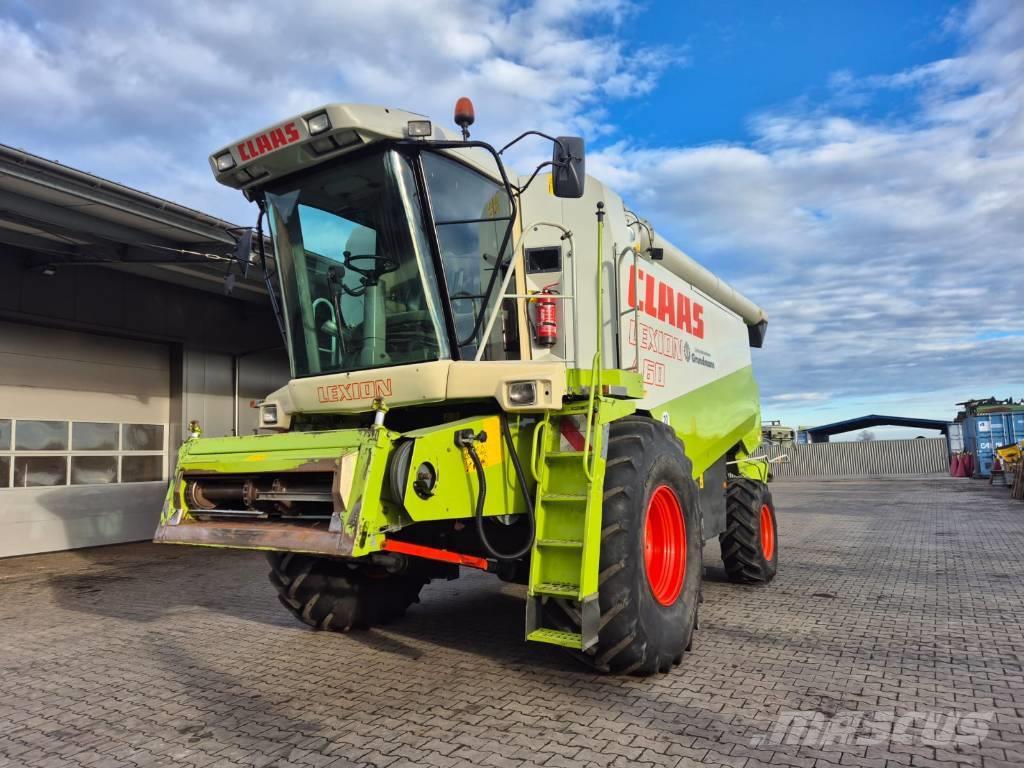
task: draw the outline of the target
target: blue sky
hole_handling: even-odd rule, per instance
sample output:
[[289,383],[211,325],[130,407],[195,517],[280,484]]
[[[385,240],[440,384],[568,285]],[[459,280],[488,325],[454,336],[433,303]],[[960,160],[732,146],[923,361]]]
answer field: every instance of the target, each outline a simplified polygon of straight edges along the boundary
[[869,412],[951,418],[955,402],[974,396],[1024,396],[1024,189],[1024,4],[1018,0],[971,1],[695,0],[644,3],[627,0],[378,0],[370,5],[309,0],[299,13],[282,13],[280,4],[235,0],[73,4],[51,0],[0,0],[0,42],[7,60],[0,71],[1,141],[242,223],[255,214],[238,194],[214,185],[205,158],[210,151],[287,115],[330,101],[372,102],[404,107],[447,121],[455,97],[473,96],[479,117],[473,135],[498,142],[528,128],[584,134],[589,142],[588,170],[614,187],[664,234],[767,308],[771,321],[766,347],[754,353],[767,418],[812,425]]
[[[749,123],[751,115],[792,103],[828,102],[833,96],[830,80],[838,73],[847,72],[859,77],[897,72],[955,54],[956,38],[941,29],[957,3],[932,0],[833,2],[771,2],[763,0],[697,0],[693,2],[659,2],[650,4],[632,38],[641,43],[685,51],[686,65],[669,67],[659,81],[658,88],[629,112],[629,131],[654,143],[675,142],[691,145],[723,141],[748,141],[753,138]],[[896,99],[877,99],[869,111],[877,115],[900,107]],[[670,115],[670,120],[650,121],[650,113]]]

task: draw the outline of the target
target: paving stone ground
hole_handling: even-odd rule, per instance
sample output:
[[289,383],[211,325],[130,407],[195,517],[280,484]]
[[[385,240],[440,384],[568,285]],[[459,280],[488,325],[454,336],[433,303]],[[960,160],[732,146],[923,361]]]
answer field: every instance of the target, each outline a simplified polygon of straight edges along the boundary
[[523,590],[480,574],[429,586],[404,621],[386,628],[343,635],[313,632],[295,623],[277,603],[261,555],[137,544],[0,561],[0,766],[119,768],[165,765],[229,768],[237,766],[520,767],[682,765],[924,768],[961,765],[995,768],[1024,765],[1024,505],[974,480],[918,479],[776,482],[782,560],[778,579],[767,588],[741,587],[725,583],[716,543],[706,546],[706,597],[694,651],[671,674],[645,679],[607,677],[587,671],[557,649],[523,643]]

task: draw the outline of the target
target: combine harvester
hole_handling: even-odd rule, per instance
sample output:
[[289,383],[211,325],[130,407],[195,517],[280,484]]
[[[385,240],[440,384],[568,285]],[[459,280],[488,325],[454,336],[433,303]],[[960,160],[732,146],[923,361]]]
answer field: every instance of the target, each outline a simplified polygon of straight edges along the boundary
[[[526,585],[525,638],[566,647],[600,671],[643,674],[669,671],[691,645],[701,599],[703,541],[719,536],[726,570],[733,581],[769,583],[776,572],[779,551],[766,463],[751,456],[761,441],[759,398],[749,348],[761,346],[767,325],[764,311],[659,236],[612,191],[584,173],[583,139],[528,132],[500,150],[469,137],[473,105],[460,98],[454,119],[463,136],[449,134],[419,115],[377,106],[328,105],[297,116],[215,152],[210,161],[218,182],[239,189],[259,206],[258,230],[239,245],[245,268],[255,247],[290,356],[293,380],[259,404],[262,435],[190,439],[182,446],[156,538],[157,542],[266,550],[281,602],[296,618],[317,629],[344,631],[400,617],[430,579],[457,577],[461,565]],[[502,153],[530,136],[553,142],[552,160],[522,179],[504,170]],[[272,234],[273,256],[264,251],[263,222]]]

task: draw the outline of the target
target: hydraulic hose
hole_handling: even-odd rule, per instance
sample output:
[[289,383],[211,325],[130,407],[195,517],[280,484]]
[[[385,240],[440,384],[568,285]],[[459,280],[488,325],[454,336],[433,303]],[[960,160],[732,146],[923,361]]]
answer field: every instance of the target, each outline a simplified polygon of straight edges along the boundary
[[[535,515],[533,502],[523,469],[521,465],[519,457],[514,445],[513,438],[508,423],[507,415],[503,413],[500,417],[500,423],[503,437],[511,458],[516,476],[526,504],[531,525],[535,525]],[[533,537],[531,534],[531,541]]]
[[525,499],[530,532],[526,543],[518,550],[512,553],[502,553],[496,550],[488,538],[484,526],[484,517],[483,513],[487,489],[486,479],[482,463],[475,449],[474,440],[468,440],[463,443],[474,466],[477,475],[479,487],[475,510],[475,516],[478,534],[485,549],[491,556],[499,560],[516,560],[521,558],[532,549],[536,533],[535,510],[531,499],[524,472],[515,449],[506,417],[503,413],[500,419],[502,435],[510,455],[518,482]]

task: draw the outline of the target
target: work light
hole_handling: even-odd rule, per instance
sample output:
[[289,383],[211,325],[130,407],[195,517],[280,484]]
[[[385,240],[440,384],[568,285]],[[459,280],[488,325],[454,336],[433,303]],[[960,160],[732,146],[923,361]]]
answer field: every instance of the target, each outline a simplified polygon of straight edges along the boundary
[[308,127],[310,135],[316,135],[328,130],[331,128],[331,123],[328,115],[326,112],[320,113],[308,119]]
[[432,133],[432,125],[430,120],[410,120],[407,124],[407,132],[409,137],[429,137]]

